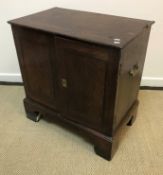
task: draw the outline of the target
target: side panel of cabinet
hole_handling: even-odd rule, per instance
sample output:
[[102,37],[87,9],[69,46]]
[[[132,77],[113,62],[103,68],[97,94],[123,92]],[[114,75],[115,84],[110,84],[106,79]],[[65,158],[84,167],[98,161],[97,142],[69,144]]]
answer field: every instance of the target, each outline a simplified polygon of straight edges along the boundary
[[54,37],[49,34],[48,34],[38,31],[30,29],[13,26],[12,27],[13,33],[16,47],[20,65],[21,70],[25,87],[27,97],[32,99],[42,104],[46,105],[50,107],[55,108],[55,102],[56,104],[55,98],[54,85],[55,85],[53,76],[53,72],[54,66],[53,68],[54,61],[53,63],[54,57],[53,38]]
[[58,108],[65,117],[80,123],[82,123],[87,126],[92,128],[99,129],[101,128],[102,124],[104,109],[103,110],[104,104],[105,82],[107,70],[108,53],[107,49],[97,47],[93,45],[67,39],[62,38],[60,37],[56,37],[55,42],[56,47],[57,75],[57,84]]
[[[124,48],[122,49],[121,54],[120,68],[118,82],[117,98],[116,101],[117,101],[116,106],[116,111],[115,115],[116,117],[114,123],[114,130],[116,129],[134,103],[137,99],[140,83],[142,75],[143,69],[146,53],[149,36],[150,32],[150,28],[145,28],[140,35],[131,42]],[[130,71],[132,71],[135,70],[135,75],[130,75]]]

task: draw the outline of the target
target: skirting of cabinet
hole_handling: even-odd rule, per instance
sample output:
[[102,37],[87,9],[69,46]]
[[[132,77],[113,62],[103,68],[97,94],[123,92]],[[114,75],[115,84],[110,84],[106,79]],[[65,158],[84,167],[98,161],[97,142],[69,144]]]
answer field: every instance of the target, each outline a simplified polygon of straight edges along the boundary
[[41,118],[36,118],[39,116],[47,116],[44,118],[52,117],[53,120],[54,118],[56,123],[63,124],[61,123],[69,124],[65,126],[68,127],[70,126],[78,130],[81,134],[88,137],[94,145],[95,152],[99,155],[108,160],[111,160],[118,147],[120,139],[119,138],[119,133],[120,127],[121,127],[125,125],[131,126],[134,122],[136,118],[137,115],[138,101],[135,101],[135,102],[123,118],[123,119],[119,125],[116,129],[113,136],[111,137],[101,133],[93,129],[92,129],[80,124],[65,118],[58,112],[54,111],[54,110],[42,105],[37,103],[30,99],[25,98],[24,100],[24,104],[26,112],[28,118],[36,122]]

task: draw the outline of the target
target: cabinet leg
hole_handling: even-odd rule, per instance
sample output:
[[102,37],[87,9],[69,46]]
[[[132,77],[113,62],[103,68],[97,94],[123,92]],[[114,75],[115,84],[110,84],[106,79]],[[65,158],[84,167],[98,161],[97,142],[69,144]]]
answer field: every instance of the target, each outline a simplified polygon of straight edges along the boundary
[[117,144],[113,143],[112,139],[107,140],[105,139],[99,139],[101,140],[97,140],[99,141],[95,143],[94,148],[96,154],[102,157],[107,160],[111,160],[114,154],[117,149]]
[[96,154],[108,160],[111,160],[112,157],[111,150],[112,145],[106,145],[108,146],[104,145],[104,146],[95,145],[94,148]]
[[39,122],[40,118],[41,118],[41,114],[38,112],[26,112],[26,114],[27,118],[28,118],[35,122]]
[[27,118],[28,118],[33,121],[35,122],[39,122],[39,121],[41,117],[41,113],[37,110],[33,109],[29,104],[25,102],[25,99],[24,101],[24,105],[26,113]]
[[128,126],[132,126],[136,119],[137,115],[137,111],[138,105],[137,105],[132,112],[131,117],[127,124]]
[[128,126],[132,126],[136,119],[136,116],[132,116],[128,123],[127,124]]

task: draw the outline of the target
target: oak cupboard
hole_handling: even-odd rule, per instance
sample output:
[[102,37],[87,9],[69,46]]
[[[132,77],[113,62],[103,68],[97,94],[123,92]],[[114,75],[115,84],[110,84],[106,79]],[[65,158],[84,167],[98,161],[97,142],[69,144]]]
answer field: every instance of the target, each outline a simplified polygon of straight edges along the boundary
[[119,129],[126,124],[132,125],[136,117],[138,102],[137,98],[139,89],[147,47],[152,21],[141,20],[102,14],[93,13],[59,8],[52,8],[52,9],[44,11],[17,19],[9,21],[11,25],[20,66],[23,79],[26,96],[24,103],[25,108],[28,118],[39,122],[40,114],[46,117],[51,116],[60,120],[82,131],[91,138],[95,146],[96,153],[109,160],[111,159],[118,146],[119,141],[118,134]]

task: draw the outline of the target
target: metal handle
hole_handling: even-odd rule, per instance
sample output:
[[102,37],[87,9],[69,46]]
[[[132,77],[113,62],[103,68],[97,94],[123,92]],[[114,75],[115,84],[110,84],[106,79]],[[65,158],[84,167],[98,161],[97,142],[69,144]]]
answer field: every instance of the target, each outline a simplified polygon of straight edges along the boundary
[[136,76],[137,75],[139,71],[139,67],[138,64],[134,65],[133,68],[129,71],[129,75],[132,77]]
[[67,88],[67,81],[64,77],[63,79],[62,77],[61,82],[62,87]]

